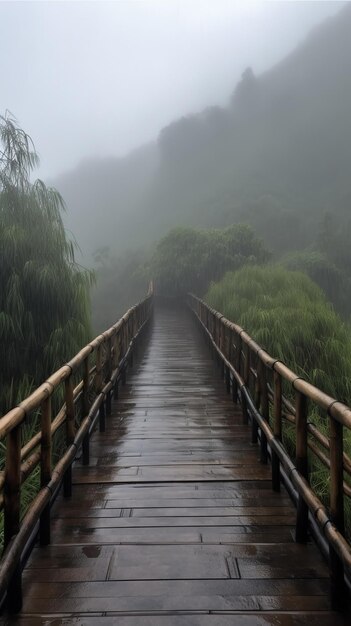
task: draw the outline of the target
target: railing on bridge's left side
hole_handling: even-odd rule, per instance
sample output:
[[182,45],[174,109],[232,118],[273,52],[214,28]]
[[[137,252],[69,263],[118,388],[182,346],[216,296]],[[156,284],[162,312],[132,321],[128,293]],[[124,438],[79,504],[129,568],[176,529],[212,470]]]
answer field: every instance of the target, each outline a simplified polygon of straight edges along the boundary
[[[245,332],[243,328],[227,319],[196,296],[188,294],[188,303],[220,363],[228,392],[232,392],[234,402],[241,402],[244,423],[251,421],[252,443],[260,442],[261,461],[266,464],[270,450],[273,489],[279,491],[282,472],[297,494],[296,541],[302,543],[306,542],[310,515],[317,525],[320,535],[328,543],[332,604],[335,609],[343,608],[347,600],[347,583],[351,583],[351,546],[345,532],[345,503],[350,511],[351,498],[351,460],[343,450],[343,434],[345,430],[351,437],[351,408],[320,390],[293,372],[280,360],[273,358]],[[318,460],[328,471],[328,500],[325,504],[310,483],[310,465]],[[288,451],[284,443],[284,432],[288,424],[295,429],[294,446],[296,450]],[[321,416],[324,422],[326,433],[321,431],[312,421],[313,414]]]
[[[105,430],[105,417],[111,412],[111,395],[117,397],[119,381],[124,384],[128,363],[132,363],[134,345],[151,318],[153,306],[153,289],[151,284],[147,297],[137,305],[129,309],[119,321],[88,344],[67,363],[54,373],[28,397],[0,419],[0,442],[6,441],[5,469],[0,476],[0,505],[4,519],[4,549],[0,564],[0,602],[7,596],[7,604],[10,611],[18,612],[22,605],[22,572],[24,555],[38,531],[41,545],[47,545],[50,541],[50,507],[62,483],[65,496],[70,496],[72,489],[72,465],[81,447],[83,464],[89,464],[89,439],[98,422],[101,433]],[[40,473],[40,486],[24,513],[21,505],[21,491],[25,482],[35,471]],[[38,427],[29,441],[22,445],[22,430],[29,420]]]

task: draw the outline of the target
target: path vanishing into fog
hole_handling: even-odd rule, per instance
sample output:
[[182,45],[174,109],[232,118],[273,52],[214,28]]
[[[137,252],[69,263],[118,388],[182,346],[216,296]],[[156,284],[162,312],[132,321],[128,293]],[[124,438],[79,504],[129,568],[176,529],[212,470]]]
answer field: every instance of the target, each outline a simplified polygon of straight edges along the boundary
[[314,544],[299,545],[294,542],[295,510],[283,487],[281,493],[272,492],[269,466],[259,463],[259,447],[250,443],[250,428],[242,423],[240,408],[233,404],[205,345],[188,313],[183,310],[156,309],[151,330],[108,419],[105,433],[95,433],[91,443],[91,466],[82,466],[77,460],[73,472],[73,494],[70,500],[59,497],[54,505],[51,546],[34,548],[24,573],[24,606],[20,617],[9,619],[7,623],[59,625],[74,617],[74,625],[156,626],[166,624],[173,626],[254,626],[263,624],[320,626],[341,624],[343,620],[330,610],[328,569]]

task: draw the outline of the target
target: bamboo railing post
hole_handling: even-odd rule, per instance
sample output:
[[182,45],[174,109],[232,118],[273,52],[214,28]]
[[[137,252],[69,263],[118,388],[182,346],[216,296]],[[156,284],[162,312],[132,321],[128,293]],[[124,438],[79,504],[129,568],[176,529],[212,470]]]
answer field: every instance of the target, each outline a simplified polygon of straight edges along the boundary
[[[19,425],[11,430],[7,436],[5,470],[4,495],[4,548],[6,549],[12,537],[18,533],[20,528],[20,511],[21,467],[21,426]],[[10,612],[17,612],[21,610],[22,606],[22,574],[20,562],[18,564],[13,574],[7,590],[7,599]]]
[[[122,333],[121,329],[120,328],[116,333],[116,353],[115,357],[116,361],[116,368],[119,367],[119,363],[123,357]],[[118,400],[119,396],[119,378],[117,375],[113,391],[113,394],[114,400]]]
[[[100,343],[97,348],[96,355],[96,371],[94,383],[95,387],[95,391],[96,395],[100,394],[102,390],[102,346]],[[105,398],[101,403],[99,409],[99,432],[105,432]]]
[[[330,428],[330,518],[340,533],[344,535],[345,530],[344,521],[344,501],[343,478],[343,426],[331,417],[329,418]],[[345,604],[345,600],[347,596],[344,575],[344,567],[342,561],[333,548],[329,545],[329,557],[331,584],[331,596],[332,608],[340,610]]]
[[[231,362],[231,334],[230,330],[227,325],[224,325],[225,347],[225,355],[228,361]],[[226,366],[225,371],[225,376],[226,390],[229,395],[231,388],[231,383],[230,370],[228,366]]]
[[[215,315],[216,335],[216,337],[215,342],[217,347],[220,349],[221,341],[221,329],[220,324],[219,317],[216,313]],[[216,355],[217,366],[219,369],[219,374],[223,381],[224,375],[224,366],[223,362],[216,349],[215,357]]]
[[[107,368],[106,375],[106,382],[110,381],[112,373],[112,339],[110,336],[107,341],[107,353],[106,364]],[[111,415],[111,391],[108,391],[106,397],[106,415],[109,416]]]
[[[246,343],[242,348],[242,340],[240,336],[239,349],[240,351],[238,367],[239,367],[239,375],[241,370],[243,370],[243,381],[246,388],[249,377],[250,363],[250,353],[249,348]],[[243,424],[248,424],[249,416],[247,407],[247,403],[245,395],[241,392],[241,401],[243,417]]]
[[[240,374],[241,347],[242,341],[240,335],[233,330],[233,344],[234,342],[234,336],[235,338],[234,364],[234,368],[237,373]],[[237,405],[238,401],[238,385],[237,381],[233,376],[233,400]]]
[[[274,437],[280,441],[282,440],[282,380],[280,374],[274,370],[273,374],[274,378],[274,414],[273,431]],[[274,491],[279,492],[280,490],[280,462],[276,453],[272,448],[271,452],[272,472],[272,487]]]
[[[124,322],[121,330],[122,340],[122,358],[124,358],[128,348],[127,326],[125,322]],[[127,364],[125,361],[122,368],[121,376],[121,380],[123,387],[126,383],[126,372]]]
[[[225,357],[227,357],[226,346],[226,325],[224,324],[222,318],[220,321],[221,330],[220,349],[222,353]],[[224,361],[222,361],[223,367],[223,377],[226,384],[226,367]]]
[[96,364],[95,377],[94,382],[95,392],[97,395],[101,392],[102,386],[102,346],[100,343],[97,347],[96,352]]
[[[65,393],[66,415],[66,441],[67,449],[74,442],[75,434],[75,411],[73,391],[73,387],[72,372],[71,375],[66,379],[65,384]],[[64,480],[64,497],[71,497],[72,493],[72,466],[70,465],[67,469],[65,473]]]
[[[51,479],[52,453],[52,445],[51,422],[52,417],[51,396],[50,396],[44,400],[41,407],[41,437],[40,460],[40,477],[41,489],[48,485]],[[50,542],[50,501],[45,507],[40,517],[40,530],[39,528],[40,545],[48,545]]]
[[[302,393],[296,390],[296,467],[299,473],[308,481],[308,442],[307,419],[307,397]],[[298,496],[296,524],[296,541],[299,543],[306,543],[308,536],[308,507],[300,493]]]
[[[223,337],[224,327],[221,318],[221,316],[217,315],[218,332],[217,339],[217,347],[218,345],[220,351],[223,352]],[[218,353],[218,360],[220,372],[220,376],[222,380],[223,381],[225,377],[225,369],[224,362]]]
[[[261,414],[263,418],[266,422],[269,422],[269,402],[267,385],[267,381],[266,368],[264,364],[259,357],[258,369],[258,373],[260,390],[260,408]],[[266,464],[268,460],[267,447],[267,438],[265,434],[261,428],[260,439],[260,459],[261,463]]]
[[[257,356],[256,375],[254,385],[254,403],[257,410],[259,410],[261,401],[261,390],[258,371],[259,367],[259,361]],[[254,418],[252,421],[252,426],[251,443],[257,444],[258,440],[258,424]]]
[[[212,338],[214,342],[214,344],[216,339],[215,334],[215,318],[213,313],[211,310],[210,316],[211,320],[210,325],[210,331]],[[214,347],[212,343],[211,344],[211,356],[214,361],[215,361],[216,357],[216,352]]]
[[[114,336],[114,341],[113,362],[113,370],[117,369],[120,359],[120,349],[119,332],[117,331]],[[116,377],[113,389],[113,396],[114,400],[118,400],[118,376],[116,376]]]
[[[138,320],[137,311],[138,310],[134,309],[133,314],[133,330],[132,334],[133,338],[136,337],[138,330]],[[132,357],[132,366],[134,366],[134,364],[137,360],[138,352],[138,341],[136,338],[133,342]]]
[[[90,376],[89,367],[89,356],[86,356],[83,363],[83,379],[82,402],[82,420],[89,414],[90,405],[89,407],[89,380]],[[89,465],[90,459],[90,437],[89,430],[83,438],[82,447],[82,461],[83,465]]]

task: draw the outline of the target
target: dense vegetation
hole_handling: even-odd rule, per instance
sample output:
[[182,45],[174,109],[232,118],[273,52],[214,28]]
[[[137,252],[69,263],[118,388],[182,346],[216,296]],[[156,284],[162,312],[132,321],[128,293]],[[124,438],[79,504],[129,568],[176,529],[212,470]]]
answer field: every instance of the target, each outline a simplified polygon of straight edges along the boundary
[[[279,266],[266,267],[246,267],[234,273],[228,273],[219,283],[211,285],[205,299],[215,308],[245,328],[259,344],[273,356],[283,361],[299,375],[308,380],[332,396],[351,404],[351,329],[344,323],[328,301],[320,288],[309,278],[300,272],[287,270]],[[310,483],[325,504],[329,507],[329,471],[314,455],[310,457]],[[309,421],[315,424],[323,434],[329,437],[328,419],[315,408],[309,408]],[[283,441],[291,456],[295,456],[295,428],[286,422],[283,429]],[[345,497],[346,529],[351,537],[351,508],[349,499]],[[351,435],[345,428],[344,449],[347,454],[351,454]],[[284,392],[289,393],[288,387]]]
[[255,236],[251,228],[246,225],[235,225],[224,229],[200,230],[189,228],[180,228],[171,230],[166,236],[159,241],[151,262],[151,273],[157,285],[157,292],[165,295],[182,296],[192,291],[200,295],[205,293],[211,281],[219,280],[226,271],[237,269],[246,263],[265,263],[270,256],[262,241]]
[[295,371],[331,395],[347,402],[351,402],[351,333],[328,301],[320,288],[310,279],[300,272],[290,271],[278,266],[246,267],[236,272],[226,274],[220,282],[211,286],[205,298],[215,308],[244,327],[271,355],[282,360]]
[[74,262],[74,244],[67,237],[62,220],[63,201],[58,192],[45,186],[41,181],[30,182],[30,174],[38,160],[31,140],[10,116],[0,117],[0,281],[2,287],[0,293],[0,342],[6,358],[2,361],[0,371],[0,413],[4,412],[30,390],[33,385],[38,384],[60,365],[79,350],[90,336],[90,310],[89,291],[92,275]]
[[119,256],[113,254],[108,246],[100,248],[94,255],[96,266],[97,283],[92,292],[93,323],[95,333],[103,331],[128,308],[144,296],[150,279],[154,280],[158,294],[169,296],[182,296],[189,291],[202,295],[207,291],[211,280],[219,280],[226,271],[237,269],[246,263],[265,263],[271,255],[262,242],[248,225],[241,224],[222,229],[203,230],[191,228],[176,228],[171,230],[152,248],[129,253]]

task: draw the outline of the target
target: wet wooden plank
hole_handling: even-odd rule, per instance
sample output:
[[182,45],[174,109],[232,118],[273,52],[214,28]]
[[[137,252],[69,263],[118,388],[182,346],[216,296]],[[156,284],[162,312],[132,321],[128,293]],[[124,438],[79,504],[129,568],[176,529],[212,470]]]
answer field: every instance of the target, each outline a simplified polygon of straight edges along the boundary
[[[116,626],[142,626],[234,626],[283,626],[348,626],[348,620],[329,611],[319,612],[321,611],[295,612],[289,613],[276,611],[264,614],[255,612],[248,615],[227,611],[223,614],[214,612],[210,614],[203,611],[182,614],[163,612],[160,615],[143,610],[141,614],[135,614],[129,615],[111,612],[104,614],[91,613],[92,617],[87,617],[86,613],[82,614],[71,613],[65,616],[53,617],[51,613],[60,613],[56,608],[56,611],[51,611],[48,615],[41,618],[20,618],[6,622],[6,626],[11,624],[18,625],[36,626],[40,624],[47,626],[67,626],[72,622],[67,620],[74,619],[74,626]],[[43,613],[40,605],[36,612]]]
[[118,624],[122,626],[264,626],[338,626],[345,621],[330,610],[327,569],[314,545],[300,546],[294,543],[295,510],[283,489],[281,494],[271,492],[270,467],[260,464],[258,447],[250,444],[250,427],[243,425],[240,410],[232,404],[214,364],[187,316],[180,311],[163,310],[157,313],[150,340],[142,357],[128,378],[110,417],[106,421],[106,433],[96,434],[91,443],[91,465],[82,467],[78,460],[74,468],[74,489],[71,501],[59,496],[52,512],[52,546],[35,548],[24,572],[24,606],[22,616],[7,623],[88,626]]

